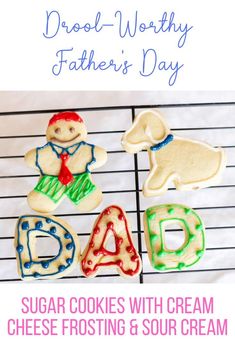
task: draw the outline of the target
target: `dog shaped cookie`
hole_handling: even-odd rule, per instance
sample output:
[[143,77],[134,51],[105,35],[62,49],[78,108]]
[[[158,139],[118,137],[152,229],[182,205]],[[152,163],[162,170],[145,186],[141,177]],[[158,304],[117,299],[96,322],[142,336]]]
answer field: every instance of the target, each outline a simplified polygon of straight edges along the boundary
[[221,174],[224,169],[226,161],[224,151],[220,148],[215,148],[205,143],[200,142],[179,137],[172,134],[164,120],[159,113],[155,111],[148,110],[139,114],[135,119],[131,128],[126,131],[122,139],[122,144],[125,150],[130,153],[136,153],[147,148],[150,164],[150,172],[143,186],[143,193],[145,197],[158,196],[167,191],[169,183],[173,182],[177,190],[191,190],[203,188],[216,184],[220,180]]
[[107,152],[102,148],[85,142],[87,137],[87,130],[82,118],[74,112],[63,112],[55,115],[50,119],[46,133],[47,143],[43,146],[29,151],[25,156],[25,161],[29,166],[38,170],[41,175],[40,179],[34,190],[29,193],[28,198],[28,202],[31,208],[36,211],[46,213],[53,212],[66,195],[71,200],[78,210],[84,212],[92,210],[99,205],[102,199],[102,191],[92,182],[90,174],[92,170],[101,166],[107,161]]

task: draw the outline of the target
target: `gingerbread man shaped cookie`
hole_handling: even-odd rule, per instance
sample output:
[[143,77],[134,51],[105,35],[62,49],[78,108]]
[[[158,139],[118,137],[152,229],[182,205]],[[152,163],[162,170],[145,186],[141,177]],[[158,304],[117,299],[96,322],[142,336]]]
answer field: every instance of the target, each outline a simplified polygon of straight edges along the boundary
[[107,161],[107,154],[104,149],[85,142],[87,137],[87,130],[82,118],[76,112],[63,112],[55,115],[50,119],[46,133],[47,143],[43,146],[29,151],[25,156],[26,163],[31,167],[39,170],[41,176],[39,181],[34,190],[29,193],[28,198],[28,203],[33,210],[40,212],[53,212],[66,195],[81,212],[85,212],[93,209],[99,205],[102,199],[102,191],[91,181],[91,170],[102,166]]

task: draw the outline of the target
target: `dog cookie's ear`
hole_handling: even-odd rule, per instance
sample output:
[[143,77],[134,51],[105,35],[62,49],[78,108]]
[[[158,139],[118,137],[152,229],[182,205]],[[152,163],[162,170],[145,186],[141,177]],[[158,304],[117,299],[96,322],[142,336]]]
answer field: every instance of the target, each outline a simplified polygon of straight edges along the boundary
[[145,148],[148,148],[154,144],[158,143],[165,139],[169,132],[170,131],[163,119],[159,113],[151,110],[147,110],[137,115],[130,129],[126,131],[122,139],[122,144],[125,150],[130,153],[135,153]]
[[149,139],[152,143],[156,143],[160,142],[166,138],[166,137],[170,132],[170,131],[166,123],[163,119],[161,115],[156,111],[150,111],[143,112],[141,116],[140,115],[140,120],[145,127],[145,132]]

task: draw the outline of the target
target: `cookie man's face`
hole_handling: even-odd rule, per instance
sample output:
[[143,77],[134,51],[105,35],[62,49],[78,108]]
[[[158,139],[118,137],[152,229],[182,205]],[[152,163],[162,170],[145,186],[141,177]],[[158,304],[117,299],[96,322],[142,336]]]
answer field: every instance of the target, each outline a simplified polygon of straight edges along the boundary
[[64,147],[67,147],[85,140],[87,136],[87,131],[84,123],[71,120],[59,120],[53,124],[48,126],[46,133],[46,137],[48,142],[50,141],[51,142]]

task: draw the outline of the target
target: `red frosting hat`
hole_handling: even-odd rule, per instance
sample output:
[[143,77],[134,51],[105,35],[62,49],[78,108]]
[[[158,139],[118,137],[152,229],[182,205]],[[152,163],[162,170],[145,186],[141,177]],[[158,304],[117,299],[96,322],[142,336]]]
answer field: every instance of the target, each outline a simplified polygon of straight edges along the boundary
[[59,120],[72,121],[76,121],[82,123],[83,123],[83,120],[77,113],[73,112],[60,112],[62,113],[55,114],[49,121],[48,126],[52,125],[58,121]]

